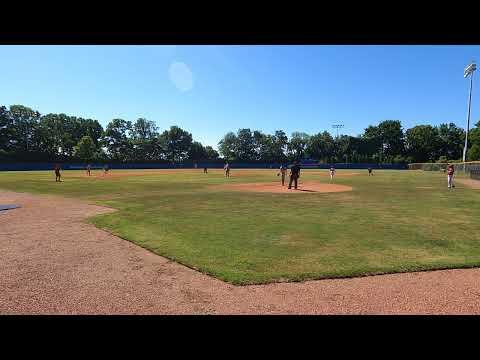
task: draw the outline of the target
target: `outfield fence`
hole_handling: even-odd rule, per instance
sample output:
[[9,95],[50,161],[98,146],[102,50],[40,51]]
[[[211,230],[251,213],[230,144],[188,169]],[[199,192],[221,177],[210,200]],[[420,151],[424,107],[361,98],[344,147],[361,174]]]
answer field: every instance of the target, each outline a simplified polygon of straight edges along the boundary
[[470,177],[471,179],[480,180],[480,169],[475,169],[470,171]]
[[[438,171],[442,171],[446,170],[449,163],[412,163],[407,165],[410,170]],[[459,163],[452,162],[457,172],[471,173],[472,171],[477,172],[475,171],[480,171],[480,161],[474,161],[472,162],[457,162]]]
[[[102,169],[106,165],[111,169],[191,169],[196,168],[201,169],[205,167],[212,169],[221,169],[224,165],[224,161],[199,161],[197,162],[189,161],[174,164],[165,162],[121,163],[111,162],[105,163],[91,162],[91,170]],[[312,160],[303,160],[301,164],[302,169],[329,169],[332,165],[337,169],[365,169],[370,168],[375,169],[406,170],[408,165],[404,164],[359,163],[322,163]],[[55,162],[0,162],[0,171],[19,171],[52,170],[55,166]],[[282,163],[278,162],[247,162],[231,161],[230,165],[232,169],[278,169]],[[76,162],[58,162],[63,170],[85,170],[87,164]],[[290,164],[285,162],[284,165]]]

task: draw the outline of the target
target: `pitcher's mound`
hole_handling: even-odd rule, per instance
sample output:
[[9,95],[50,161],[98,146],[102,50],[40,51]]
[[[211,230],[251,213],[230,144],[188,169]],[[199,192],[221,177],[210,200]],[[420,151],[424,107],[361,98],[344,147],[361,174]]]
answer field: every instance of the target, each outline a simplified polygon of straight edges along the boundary
[[279,193],[327,193],[351,191],[352,187],[343,185],[319,183],[317,182],[304,182],[300,183],[297,190],[293,188],[288,190],[288,186],[282,186],[279,182],[274,183],[255,183],[233,184],[220,185],[219,188],[242,191],[258,192]]

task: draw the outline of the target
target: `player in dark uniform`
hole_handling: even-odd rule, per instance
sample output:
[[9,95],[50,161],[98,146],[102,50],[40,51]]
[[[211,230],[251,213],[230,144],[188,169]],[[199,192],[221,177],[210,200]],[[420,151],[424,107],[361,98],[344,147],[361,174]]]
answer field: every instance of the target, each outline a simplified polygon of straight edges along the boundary
[[60,171],[61,169],[59,164],[56,164],[54,170],[55,168],[56,182],[61,182],[61,175]]
[[203,171],[204,173],[208,173],[207,167],[204,167]]
[[289,185],[288,189],[291,189],[292,185],[292,182],[294,182],[294,188],[297,189],[298,183],[298,179],[300,176],[300,168],[301,170],[299,163],[296,161],[295,161],[290,170],[290,178]]
[[89,163],[86,168],[87,175],[90,176],[91,176],[91,166]]
[[369,176],[373,176],[372,169],[370,166],[368,169],[368,172]]

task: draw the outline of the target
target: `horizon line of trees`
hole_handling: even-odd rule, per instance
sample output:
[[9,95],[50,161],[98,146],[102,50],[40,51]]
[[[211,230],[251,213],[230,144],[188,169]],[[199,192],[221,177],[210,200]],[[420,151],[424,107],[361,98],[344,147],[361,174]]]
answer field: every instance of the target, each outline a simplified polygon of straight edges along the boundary
[[[236,134],[232,132],[227,133],[219,143],[219,151],[221,156],[227,160],[250,161],[254,160],[271,161],[289,161],[303,159],[312,159],[325,163],[353,162],[391,163],[437,162],[457,161],[462,158],[465,134],[464,130],[453,123],[447,123],[436,126],[426,125],[418,125],[404,131],[399,120],[385,120],[376,125],[369,125],[360,136],[342,135],[334,138],[329,132],[325,131],[312,135],[302,132],[293,132],[289,139],[283,131],[279,130],[272,134],[265,134],[257,130],[239,129]],[[469,146],[467,156],[468,161],[480,160],[480,120],[469,133]]]
[[219,153],[210,146],[204,146],[199,142],[193,140],[192,134],[176,126],[172,126],[167,130],[160,132],[155,123],[144,118],[140,118],[133,122],[117,118],[110,121],[104,129],[98,120],[81,118],[64,114],[57,114],[51,113],[44,115],[23,105],[12,105],[8,109],[4,106],[0,106],[0,159],[23,161],[106,161],[125,162],[158,161],[179,162],[187,160],[199,161],[204,160],[215,160],[219,158]]
[[[160,133],[155,122],[142,118],[132,121],[117,118],[110,121],[104,129],[98,120],[51,113],[43,115],[28,107],[21,105],[12,105],[8,108],[0,105],[0,159],[19,161],[111,161],[122,162],[163,161],[174,162],[207,160],[281,162],[305,159],[311,159],[326,163],[343,162],[405,163],[420,162],[444,162],[462,159],[465,131],[451,122],[436,126],[420,125],[404,130],[399,120],[385,120],[376,125],[370,125],[358,136],[342,135],[334,138],[327,130],[311,135],[304,132],[293,132],[289,138],[282,129],[270,134],[246,128],[225,134],[218,144],[219,151],[193,140],[192,134],[175,125]],[[469,147],[467,161],[480,160],[480,121],[469,131]]]

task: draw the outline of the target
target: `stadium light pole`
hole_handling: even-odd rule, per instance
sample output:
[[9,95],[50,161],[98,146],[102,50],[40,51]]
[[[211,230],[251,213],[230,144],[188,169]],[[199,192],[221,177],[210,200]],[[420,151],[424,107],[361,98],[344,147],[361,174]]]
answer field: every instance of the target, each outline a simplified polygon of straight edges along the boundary
[[471,108],[471,98],[472,94],[473,78],[473,74],[476,69],[476,65],[474,61],[472,61],[472,63],[465,69],[464,73],[464,77],[466,78],[470,75],[470,80],[469,99],[468,106],[467,125],[465,135],[465,141],[463,153],[463,160],[464,164],[466,162],[466,158],[468,142],[468,136],[470,120]]
[[337,132],[337,136],[336,136],[338,139],[338,130],[339,128],[343,128],[345,126],[342,124],[334,124],[333,123],[332,128],[335,128]]

